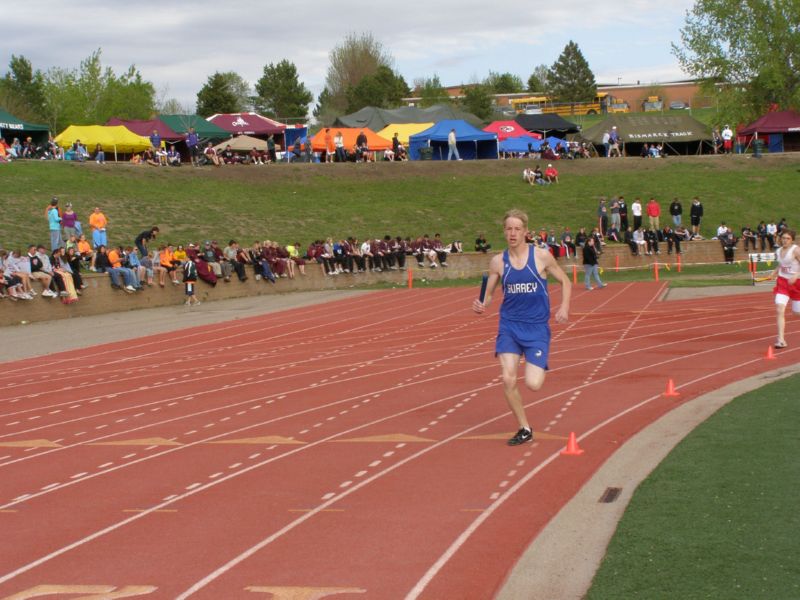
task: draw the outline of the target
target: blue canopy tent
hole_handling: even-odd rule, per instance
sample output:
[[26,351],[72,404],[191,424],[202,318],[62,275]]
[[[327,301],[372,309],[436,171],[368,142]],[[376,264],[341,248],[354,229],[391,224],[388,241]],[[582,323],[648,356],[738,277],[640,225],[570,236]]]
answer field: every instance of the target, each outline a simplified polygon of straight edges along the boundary
[[499,143],[499,148],[501,152],[506,152],[523,153],[531,151],[539,151],[543,141],[528,135],[522,135],[522,136],[507,138]]
[[[304,148],[307,141],[308,127],[303,125],[304,126],[295,126],[293,127],[287,126],[284,132],[285,142],[285,150],[289,151],[294,144],[296,139],[300,138]],[[288,160],[288,151],[285,154],[285,160]]]
[[414,160],[420,160],[420,149],[426,147],[433,148],[433,160],[446,160],[448,153],[448,136],[451,130],[455,129],[458,151],[461,158],[466,160],[479,159],[498,159],[498,147],[496,134],[482,131],[462,120],[442,120],[420,133],[410,136],[409,141],[409,159]]

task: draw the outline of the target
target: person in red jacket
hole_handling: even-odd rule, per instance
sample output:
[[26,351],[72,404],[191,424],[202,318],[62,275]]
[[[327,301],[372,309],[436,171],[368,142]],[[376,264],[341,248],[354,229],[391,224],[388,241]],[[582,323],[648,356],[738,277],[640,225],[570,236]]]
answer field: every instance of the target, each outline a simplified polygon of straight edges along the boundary
[[660,229],[660,213],[661,211],[659,203],[654,199],[656,198],[651,197],[648,202],[646,209],[649,220],[650,229],[657,231]]

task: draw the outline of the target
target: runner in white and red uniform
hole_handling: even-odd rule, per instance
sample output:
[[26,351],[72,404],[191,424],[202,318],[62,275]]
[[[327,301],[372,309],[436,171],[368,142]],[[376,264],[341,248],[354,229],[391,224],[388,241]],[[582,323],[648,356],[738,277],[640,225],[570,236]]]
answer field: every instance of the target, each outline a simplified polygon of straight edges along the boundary
[[800,248],[795,244],[796,232],[785,228],[780,234],[780,247],[776,252],[778,266],[773,273],[776,283],[774,290],[777,313],[777,323],[778,335],[775,345],[776,349],[788,347],[784,336],[785,330],[785,312],[788,302],[792,301],[792,312],[800,317],[800,256]]

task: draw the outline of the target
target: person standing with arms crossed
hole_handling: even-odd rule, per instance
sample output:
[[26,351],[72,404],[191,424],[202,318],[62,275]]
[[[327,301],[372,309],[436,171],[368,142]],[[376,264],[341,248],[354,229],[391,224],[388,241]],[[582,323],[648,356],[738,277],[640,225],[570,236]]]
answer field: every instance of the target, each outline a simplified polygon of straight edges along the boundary
[[515,209],[507,212],[503,220],[507,250],[491,259],[485,298],[473,301],[473,310],[481,315],[491,302],[495,288],[501,282],[503,293],[495,352],[501,366],[505,398],[519,425],[519,431],[507,441],[509,445],[514,446],[531,441],[533,436],[517,384],[517,374],[520,356],[525,355],[525,386],[535,392],[543,386],[548,363],[550,340],[550,300],[547,288],[547,276],[552,275],[562,285],[562,302],[555,315],[556,322],[565,324],[568,320],[572,286],[570,281],[548,250],[529,245],[524,240],[529,225],[526,213]]
[[777,339],[775,343],[775,348],[781,349],[788,347],[785,339],[785,313],[787,304],[792,301],[792,311],[796,316],[800,316],[800,278],[800,248],[795,243],[796,233],[792,230],[784,229],[779,236],[780,246],[776,251],[777,266],[771,277],[777,280],[774,288],[775,302],[777,310]]

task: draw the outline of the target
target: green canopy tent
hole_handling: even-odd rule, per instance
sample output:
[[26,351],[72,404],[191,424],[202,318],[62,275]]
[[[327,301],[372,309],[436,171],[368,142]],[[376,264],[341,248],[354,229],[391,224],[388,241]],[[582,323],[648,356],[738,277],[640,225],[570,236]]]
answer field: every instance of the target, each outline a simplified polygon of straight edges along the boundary
[[216,125],[197,115],[168,115],[162,114],[157,117],[174,131],[180,134],[187,134],[190,127],[194,127],[201,143],[226,139],[230,137],[230,133],[224,129]]
[[576,134],[578,138],[600,147],[605,132],[616,128],[628,156],[635,156],[639,154],[644,144],[663,144],[665,150],[672,154],[702,154],[704,143],[708,149],[713,148],[711,131],[709,127],[687,114],[674,115],[648,114],[615,114],[608,116],[601,122]]
[[30,136],[36,144],[43,144],[48,140],[49,134],[49,129],[47,126],[28,123],[17,118],[12,115],[0,107],[0,136],[10,144],[16,136],[21,141]]

